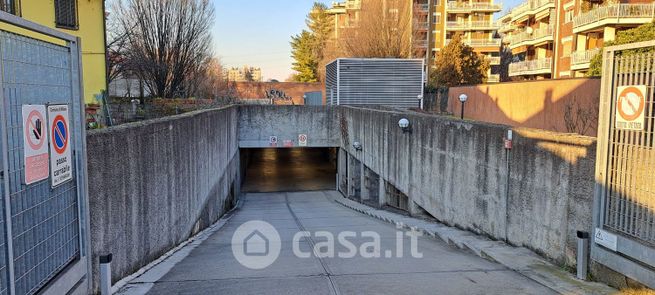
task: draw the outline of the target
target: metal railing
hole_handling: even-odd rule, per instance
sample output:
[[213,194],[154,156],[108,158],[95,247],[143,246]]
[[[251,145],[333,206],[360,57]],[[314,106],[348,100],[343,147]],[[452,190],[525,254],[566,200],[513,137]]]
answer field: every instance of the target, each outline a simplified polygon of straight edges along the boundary
[[503,41],[507,43],[510,43],[510,47],[515,47],[521,45],[521,43],[527,43],[523,45],[530,45],[531,41],[535,41],[546,38],[546,40],[552,40],[554,36],[554,30],[553,26],[549,26],[536,29],[531,33],[524,31],[505,37]]
[[496,83],[500,82],[500,74],[490,74],[487,78],[487,83]]
[[416,9],[420,12],[429,12],[429,4],[425,4],[421,3],[422,4],[416,4]]
[[509,76],[524,75],[537,74],[542,73],[546,73],[550,72],[552,64],[552,58],[543,58],[541,59],[531,60],[512,63],[509,66]]
[[421,30],[428,30],[429,28],[429,23],[427,22],[416,22],[415,25],[416,29]]
[[604,6],[595,8],[585,13],[583,13],[573,19],[573,27],[575,28],[610,18],[616,18],[617,22],[625,18],[651,18],[655,17],[655,4],[614,4],[612,5]]
[[[500,46],[501,44],[501,39],[499,38],[494,38],[492,39],[469,39],[471,40],[463,39],[462,41],[463,43],[468,45],[472,47],[485,47]],[[445,44],[445,45],[449,44],[452,40],[453,39],[446,39]]]
[[485,10],[498,11],[502,10],[502,4],[488,3],[474,3],[464,2],[450,1],[447,5],[447,10],[455,12],[462,11]]
[[484,58],[489,61],[490,65],[499,65],[501,60],[501,58],[497,56],[488,56]]
[[499,23],[492,21],[468,21],[464,22],[458,21],[450,21],[446,22],[446,29],[477,29],[488,28],[495,29],[499,28]]
[[597,54],[600,53],[600,48],[589,49],[591,50],[581,51],[576,51],[571,54],[571,64],[576,65],[582,64],[589,63],[592,58]]
[[517,6],[509,11],[504,17],[508,15],[511,17],[517,17],[524,13],[535,13],[539,10],[550,5],[555,6],[555,0],[529,0]]

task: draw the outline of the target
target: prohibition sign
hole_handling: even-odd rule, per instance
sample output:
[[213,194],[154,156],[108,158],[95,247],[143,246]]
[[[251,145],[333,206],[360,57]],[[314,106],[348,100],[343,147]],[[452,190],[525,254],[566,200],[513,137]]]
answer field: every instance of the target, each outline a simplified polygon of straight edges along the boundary
[[54,120],[52,128],[53,140],[53,146],[55,150],[58,154],[63,154],[66,150],[68,143],[68,127],[64,118],[62,115],[57,115]]
[[27,118],[25,126],[26,126],[25,130],[27,142],[31,149],[36,151],[40,149],[45,142],[45,138],[44,134],[45,130],[45,122],[41,113],[33,109],[29,114]]
[[629,86],[622,90],[618,97],[617,104],[617,112],[624,120],[629,121],[633,121],[639,118],[642,114],[644,110],[645,106],[645,99],[644,95],[641,90],[633,86]]

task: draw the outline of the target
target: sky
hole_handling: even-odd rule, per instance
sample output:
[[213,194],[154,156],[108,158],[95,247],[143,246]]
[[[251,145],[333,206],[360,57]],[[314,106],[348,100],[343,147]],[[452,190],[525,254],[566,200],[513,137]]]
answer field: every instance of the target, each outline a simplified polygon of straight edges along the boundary
[[[292,60],[290,56],[291,48],[289,44],[292,35],[298,34],[306,27],[305,18],[313,4],[314,0],[253,0],[249,1],[237,0],[213,0],[216,17],[215,24],[212,32],[214,45],[214,54],[219,57],[226,67],[239,67],[247,65],[261,68],[264,80],[273,79],[284,81],[293,73],[291,69]],[[321,1],[328,4],[332,1]]]
[[[299,34],[305,27],[305,18],[315,0],[252,0],[248,1],[238,0],[213,0],[216,14],[216,20],[212,31],[215,55],[221,58],[224,65],[228,67],[239,67],[247,65],[261,68],[264,80],[273,79],[284,81],[293,73],[291,69],[292,60],[290,56],[291,48],[289,44],[292,35]],[[509,8],[519,4],[521,0],[495,0],[494,3],[503,3],[503,12]],[[322,3],[331,4],[331,0],[323,0]],[[496,13],[495,18],[504,14]]]

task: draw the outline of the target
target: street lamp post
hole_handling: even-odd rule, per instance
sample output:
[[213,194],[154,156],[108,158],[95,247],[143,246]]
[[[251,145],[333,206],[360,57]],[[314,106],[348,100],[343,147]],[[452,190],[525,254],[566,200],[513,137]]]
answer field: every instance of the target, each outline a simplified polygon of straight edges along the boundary
[[467,102],[468,96],[465,94],[461,94],[459,97],[459,99],[461,103],[461,118],[463,121],[464,117],[464,107],[466,100]]

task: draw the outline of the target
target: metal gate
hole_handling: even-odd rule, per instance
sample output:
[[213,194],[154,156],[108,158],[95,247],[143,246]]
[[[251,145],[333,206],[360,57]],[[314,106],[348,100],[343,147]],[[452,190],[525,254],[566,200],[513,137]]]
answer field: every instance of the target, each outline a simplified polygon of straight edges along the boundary
[[[30,31],[24,35],[17,35],[20,30],[0,31],[0,100],[2,104],[0,123],[2,152],[0,158],[2,165],[0,184],[3,200],[0,204],[2,211],[0,222],[0,294],[33,294],[43,289],[54,277],[64,275],[63,269],[78,264],[86,246],[80,236],[86,235],[81,219],[86,189],[84,160],[85,156],[84,129],[81,98],[80,53],[78,39],[6,14],[1,14],[0,22]],[[23,105],[67,105],[69,112],[69,142],[72,153],[72,180],[53,187],[49,178],[27,185],[25,179],[25,166],[23,150],[24,119],[21,110]],[[79,280],[63,284],[78,284]],[[87,265],[81,270],[87,273]],[[42,40],[52,40],[52,44]],[[56,289],[55,293],[66,289]]]
[[655,103],[655,51],[655,41],[617,46],[606,48],[603,57],[604,63],[601,93],[596,177],[597,181],[595,206],[594,210],[595,240],[591,255],[594,259],[618,271],[653,287],[655,283],[655,274],[640,264],[655,266]]

